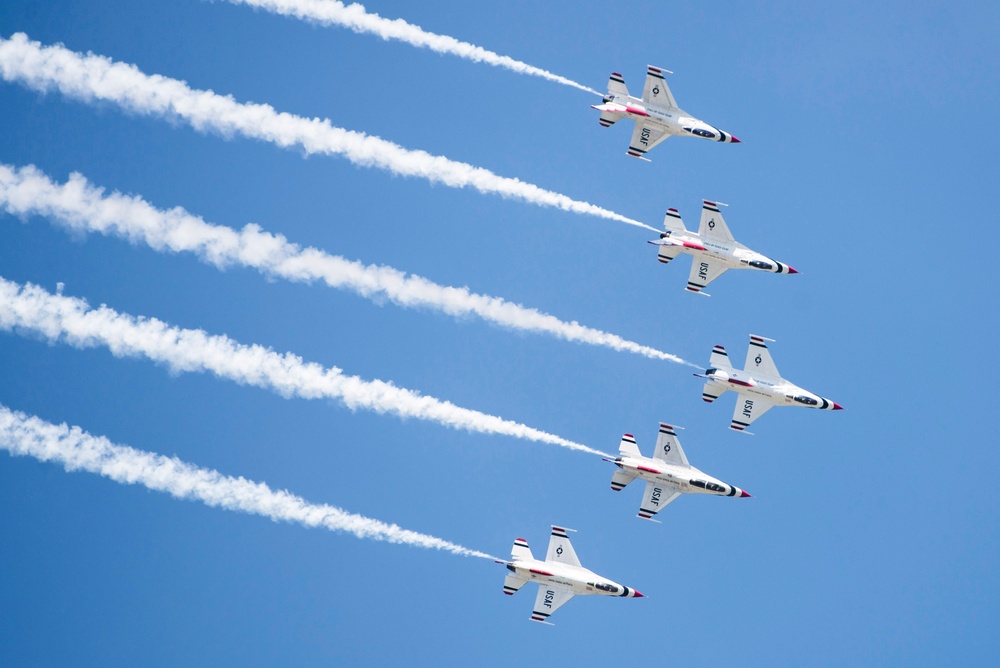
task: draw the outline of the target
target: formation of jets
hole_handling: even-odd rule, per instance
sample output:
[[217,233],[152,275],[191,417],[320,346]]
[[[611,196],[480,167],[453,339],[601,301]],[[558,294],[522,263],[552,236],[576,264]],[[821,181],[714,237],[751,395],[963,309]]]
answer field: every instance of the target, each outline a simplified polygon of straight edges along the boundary
[[[619,492],[636,479],[646,482],[637,517],[657,523],[655,515],[683,494],[708,494],[748,499],[750,493],[706,474],[690,464],[676,434],[677,427],[661,422],[652,457],[643,456],[632,433],[622,435],[618,458],[603,458],[617,467],[611,479],[611,489]],[[842,405],[804,389],[781,377],[765,342],[774,340],[752,334],[744,369],[734,369],[723,346],[713,347],[708,370],[694,375],[706,380],[701,398],[710,404],[729,390],[739,395],[729,429],[746,433],[752,423],[774,406],[800,406],[825,410],[842,410]],[[703,294],[703,289],[729,269],[750,269],[781,274],[797,274],[794,268],[755,251],[734,240],[717,202],[704,199],[698,233],[687,230],[676,208],[667,210],[660,239],[647,242],[658,247],[658,260],[666,265],[683,253],[693,256],[686,291]],[[524,538],[515,539],[510,561],[497,561],[509,570],[502,589],[509,596],[531,581],[539,585],[531,620],[547,624],[552,614],[574,596],[589,594],[634,598],[644,596],[636,590],[599,576],[581,565],[564,528],[553,526],[545,561],[535,560]],[[693,136],[726,143],[741,143],[732,135],[691,116],[679,108],[663,76],[668,71],[649,65],[642,98],[631,97],[620,74],[612,73],[602,104],[593,107],[601,112],[599,122],[605,128],[626,117],[636,122],[627,155],[647,161],[644,154],[671,135]]]

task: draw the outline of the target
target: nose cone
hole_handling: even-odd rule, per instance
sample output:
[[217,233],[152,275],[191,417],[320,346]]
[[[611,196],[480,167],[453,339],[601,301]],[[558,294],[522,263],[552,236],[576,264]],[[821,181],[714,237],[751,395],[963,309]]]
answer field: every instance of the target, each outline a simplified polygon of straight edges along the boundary
[[833,403],[833,410],[844,410],[844,407],[839,404],[840,403],[834,402]]
[[752,497],[748,492],[744,490],[739,490],[741,491],[740,498],[752,498]]
[[643,594],[636,590],[633,590],[633,596],[631,597],[638,598],[645,597]]
[[731,142],[729,143],[743,143],[737,137],[730,135],[731,139]]
[[796,269],[790,266],[788,268],[788,273],[791,274],[795,274],[800,273]]

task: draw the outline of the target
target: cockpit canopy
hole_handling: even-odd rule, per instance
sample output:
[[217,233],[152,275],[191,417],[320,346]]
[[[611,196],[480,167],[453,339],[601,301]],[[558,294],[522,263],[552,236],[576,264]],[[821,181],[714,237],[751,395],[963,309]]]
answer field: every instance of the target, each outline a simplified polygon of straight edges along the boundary
[[690,480],[690,485],[715,492],[725,492],[726,488],[723,486],[715,483],[694,479]]
[[815,406],[819,403],[816,399],[806,396],[796,396],[792,398],[795,402],[803,404],[810,406]]
[[611,584],[603,583],[592,583],[596,589],[610,593],[617,593],[620,589],[616,586]]
[[750,266],[755,268],[767,270],[772,270],[774,266],[769,263],[762,261],[757,260],[753,260],[749,262]]

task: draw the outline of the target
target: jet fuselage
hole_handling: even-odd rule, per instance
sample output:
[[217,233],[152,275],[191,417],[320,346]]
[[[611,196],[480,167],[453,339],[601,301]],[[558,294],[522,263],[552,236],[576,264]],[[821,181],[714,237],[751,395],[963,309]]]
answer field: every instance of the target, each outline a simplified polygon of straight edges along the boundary
[[[624,597],[644,597],[638,591],[602,577],[583,567],[550,561],[542,561],[535,559],[523,559],[507,562],[506,568],[524,580],[538,583],[543,590],[553,585],[563,589],[569,589],[576,595],[598,595]],[[550,603],[554,595],[553,591],[551,595],[546,597]]]
[[784,379],[759,376],[753,376],[745,371],[729,368],[708,368],[703,376],[718,383],[724,388],[745,396],[741,399],[751,404],[743,406],[748,418],[752,411],[754,398],[758,397],[768,400],[771,404],[798,406],[828,410],[838,410],[842,407],[835,402],[808,391]]
[[[697,263],[700,257],[723,264],[729,269],[751,269],[782,274],[798,273],[794,268],[750,249],[737,242],[717,239],[706,239],[693,231],[677,231],[669,230],[660,234],[662,240],[648,242],[655,245],[680,247],[681,252],[690,254]],[[709,273],[706,265],[703,269],[703,279]]]
[[[659,459],[629,456],[619,456],[613,463],[627,473],[635,477],[657,485],[663,485],[669,489],[687,494],[710,494],[724,496],[749,497],[750,495],[741,489],[714,478],[691,466],[686,467],[667,463]],[[653,503],[657,501],[654,496]]]
[[[594,107],[599,110],[622,115],[624,117],[641,123],[654,124],[669,135],[691,136],[728,143],[741,143],[732,135],[691,116],[682,110],[676,109],[661,108],[629,95],[617,95],[609,92],[604,98],[603,104]],[[639,138],[640,143],[647,145],[648,136]]]

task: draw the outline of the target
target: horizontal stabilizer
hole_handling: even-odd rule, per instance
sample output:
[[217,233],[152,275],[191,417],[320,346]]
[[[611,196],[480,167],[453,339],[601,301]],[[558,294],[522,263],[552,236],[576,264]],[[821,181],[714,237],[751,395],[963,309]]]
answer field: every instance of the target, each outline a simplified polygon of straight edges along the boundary
[[511,551],[511,560],[516,561],[533,560],[534,558],[526,540],[522,538],[516,538]]
[[704,401],[709,403],[713,402],[728,389],[726,386],[714,381],[707,381],[703,389],[702,398]]
[[625,84],[623,77],[618,73],[612,73],[609,79],[608,88],[608,93],[612,95],[620,96],[629,96],[628,90]]
[[616,470],[613,475],[611,486],[612,490],[619,491],[629,484],[629,483],[636,478],[622,470]]
[[512,595],[527,583],[528,581],[513,574],[508,574],[505,579],[503,589],[504,594],[508,595]]
[[687,230],[677,209],[671,208],[667,210],[665,215],[664,224],[665,229],[670,232],[682,232]]
[[710,358],[710,367],[715,368],[724,368],[722,369],[732,368],[728,355],[724,347],[720,345],[713,346],[713,349]]
[[637,445],[636,440],[632,434],[624,434],[622,437],[619,448],[619,453],[624,456],[642,457]]

